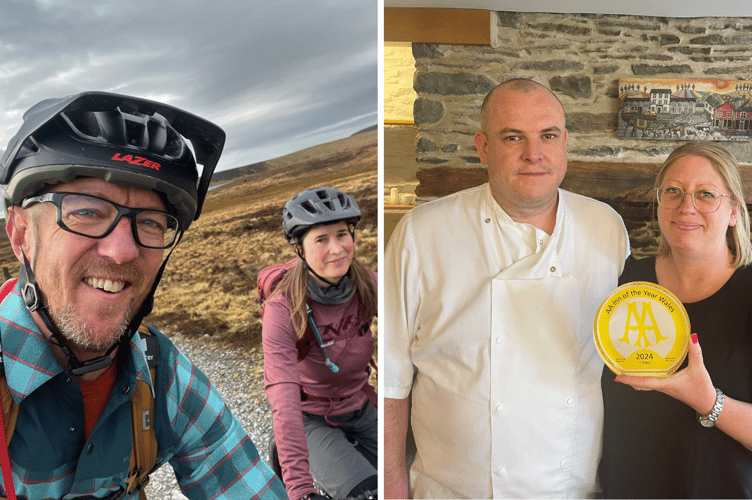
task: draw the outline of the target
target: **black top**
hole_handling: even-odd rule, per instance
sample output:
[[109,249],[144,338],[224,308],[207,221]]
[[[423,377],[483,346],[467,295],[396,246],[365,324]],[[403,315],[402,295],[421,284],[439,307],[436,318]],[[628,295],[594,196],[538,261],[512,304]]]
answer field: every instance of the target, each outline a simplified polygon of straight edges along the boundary
[[[695,410],[688,406],[658,391],[636,391],[627,385],[614,382],[615,375],[605,366],[602,381],[604,404],[604,426],[603,457],[598,471],[605,498],[752,498],[752,452],[716,428],[705,428],[697,422]],[[684,304],[690,319],[692,333],[697,333],[705,364],[714,385],[730,397],[745,402],[752,402],[752,264],[736,270],[724,286],[712,296],[695,303]],[[629,257],[618,284],[636,281],[657,282],[654,257],[638,260]],[[679,370],[688,365],[686,359]]]

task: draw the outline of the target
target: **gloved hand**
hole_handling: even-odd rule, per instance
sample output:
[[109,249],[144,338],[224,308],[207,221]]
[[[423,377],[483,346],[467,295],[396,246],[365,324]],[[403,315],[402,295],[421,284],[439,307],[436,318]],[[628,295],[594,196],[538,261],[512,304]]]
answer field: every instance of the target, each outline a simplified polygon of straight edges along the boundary
[[316,493],[310,493],[302,500],[330,500],[328,497],[320,495]]
[[369,490],[361,491],[358,495],[348,497],[346,500],[373,500],[378,498],[378,491],[374,489],[375,490]]

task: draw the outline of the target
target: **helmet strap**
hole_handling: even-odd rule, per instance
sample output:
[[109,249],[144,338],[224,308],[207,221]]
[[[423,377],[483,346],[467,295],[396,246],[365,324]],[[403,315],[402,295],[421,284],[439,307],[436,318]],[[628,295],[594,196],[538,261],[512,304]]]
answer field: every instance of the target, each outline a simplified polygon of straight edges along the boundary
[[70,373],[76,377],[108,367],[113,364],[113,359],[110,355],[123,341],[127,334],[123,335],[104,355],[82,362],[74,354],[59,329],[54,323],[46,307],[43,303],[33,272],[26,256],[23,252],[24,262],[19,268],[19,283],[21,287],[23,300],[29,312],[37,312],[51,335],[49,342],[60,348],[65,356]]
[[302,243],[297,243],[296,241],[293,245],[294,250],[302,262],[304,270],[306,270],[317,278],[326,283],[330,287],[335,287],[335,288],[339,285],[321,276],[312,269],[308,264],[304,256],[303,248],[302,247]]

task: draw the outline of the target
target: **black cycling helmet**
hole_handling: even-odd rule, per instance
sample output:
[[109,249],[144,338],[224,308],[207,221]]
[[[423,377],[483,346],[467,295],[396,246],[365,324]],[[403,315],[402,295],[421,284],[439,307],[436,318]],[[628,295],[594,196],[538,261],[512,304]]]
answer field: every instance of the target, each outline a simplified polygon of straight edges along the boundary
[[[0,162],[0,181],[6,206],[17,204],[49,185],[85,177],[101,178],[116,184],[153,191],[162,195],[170,210],[179,220],[184,231],[200,214],[209,184],[224,144],[225,134],[219,127],[201,118],[171,106],[149,100],[103,92],[85,92],[74,96],[44,100],[31,108],[24,114],[22,127],[11,140]],[[197,163],[203,167],[199,178]],[[186,142],[191,142],[193,153]]]
[[[49,185],[72,181],[77,178],[100,178],[115,184],[156,192],[162,196],[170,212],[179,219],[182,233],[200,214],[212,175],[223,149],[225,134],[219,127],[201,118],[171,106],[139,98],[101,92],[85,92],[75,96],[41,101],[24,114],[22,127],[11,140],[0,162],[0,182],[3,186],[3,207],[16,205]],[[32,312],[37,311],[52,335],[50,341],[62,348],[73,375],[82,375],[110,365],[113,361],[109,354],[119,345],[126,345],[144,319],[152,311],[154,295],[170,255],[166,256],[153,282],[151,291],[139,308],[121,338],[102,356],[82,362],[75,356],[49,314],[27,257],[24,253],[19,272],[19,281],[26,306]],[[197,164],[203,165],[200,175]]]
[[303,191],[287,202],[283,210],[283,231],[285,236],[291,244],[295,244],[304,233],[313,226],[319,224],[326,224],[344,220],[355,225],[360,220],[361,214],[358,204],[353,197],[335,188],[321,187]]

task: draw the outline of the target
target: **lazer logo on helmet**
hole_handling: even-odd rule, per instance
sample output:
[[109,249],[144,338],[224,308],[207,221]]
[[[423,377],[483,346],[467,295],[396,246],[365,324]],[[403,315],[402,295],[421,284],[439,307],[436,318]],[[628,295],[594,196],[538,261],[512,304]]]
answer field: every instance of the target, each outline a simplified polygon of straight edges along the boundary
[[142,166],[154,169],[159,171],[161,167],[161,164],[156,162],[151,161],[143,157],[127,154],[121,157],[120,153],[115,153],[111,159],[117,161],[121,161],[126,162],[133,165]]

